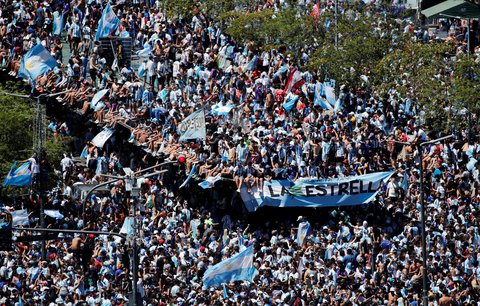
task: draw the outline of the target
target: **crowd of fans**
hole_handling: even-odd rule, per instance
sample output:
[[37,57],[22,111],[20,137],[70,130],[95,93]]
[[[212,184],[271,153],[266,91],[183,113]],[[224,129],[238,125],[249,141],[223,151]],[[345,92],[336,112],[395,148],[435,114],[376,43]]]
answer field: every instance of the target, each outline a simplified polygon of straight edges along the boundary
[[[478,143],[471,138],[472,131],[452,131],[454,138],[421,147],[414,145],[429,139],[428,129],[422,121],[423,112],[411,95],[402,98],[393,88],[388,98],[341,85],[339,94],[343,107],[337,111],[327,111],[313,103],[315,84],[320,81],[314,73],[303,72],[304,84],[295,90],[300,99],[290,112],[282,107],[288,96],[284,89],[290,72],[298,63],[280,50],[257,50],[254,44],[240,45],[222,31],[219,25],[201,13],[188,20],[167,19],[162,13],[160,1],[146,5],[112,5],[121,21],[119,33],[128,32],[137,50],[152,49],[136,70],[122,56],[122,46],[116,48],[116,67],[112,67],[93,38],[103,7],[100,1],[0,1],[0,61],[12,76],[17,74],[23,54],[36,44],[43,44],[59,62],[58,67],[35,81],[35,90],[46,93],[68,91],[57,100],[102,127],[129,130],[130,138],[112,137],[102,149],[90,143],[94,135],[90,129],[78,137],[86,142],[81,164],[68,153],[57,167],[61,170],[62,185],[44,195],[47,208],[58,209],[64,218],[46,220],[51,228],[94,230],[118,232],[134,206],[139,226],[139,267],[137,288],[145,305],[418,305],[422,298],[422,266],[420,228],[419,164],[423,163],[427,210],[428,296],[430,305],[480,305],[479,225],[476,216],[479,208]],[[127,305],[132,287],[132,244],[109,236],[60,234],[57,240],[48,241],[45,254],[41,254],[41,242],[16,243],[14,252],[2,252],[0,274],[0,304],[12,305]],[[301,210],[280,218],[267,216],[261,221],[249,223],[249,218],[228,207],[242,187],[260,190],[264,181],[274,179],[294,181],[299,178],[330,178],[359,175],[388,170],[396,171],[372,204],[350,208],[309,210],[309,217],[298,216]],[[74,193],[79,185],[100,183],[109,179],[102,175],[123,175],[123,166],[138,171],[160,160],[175,160],[180,153],[186,156],[186,166],[170,168],[170,172],[140,180],[141,190],[139,198],[132,196],[123,180],[107,186],[108,192],[94,194],[83,203]],[[210,288],[203,286],[202,277],[207,268],[239,252],[249,245],[254,245],[254,264],[258,271],[253,282],[237,282]],[[201,108],[206,109],[207,137],[179,143],[178,126],[190,113]],[[213,189],[205,192],[196,186],[198,180],[221,175],[223,184],[232,183],[231,192]],[[27,201],[8,203],[9,209],[28,208],[31,212],[31,225],[38,224],[38,198],[33,192]],[[460,23],[448,21],[441,26],[450,30],[447,40],[459,42],[458,52],[465,52],[462,42],[465,36]],[[415,39],[425,39],[424,33],[407,20],[399,20],[393,30]],[[303,220],[311,221],[313,231],[302,246],[296,243],[296,226]],[[53,11],[65,13],[65,28],[62,37],[52,35]],[[53,119],[49,127],[56,138],[72,134],[72,127]],[[235,106],[226,116],[209,111],[218,103]],[[92,97],[101,89],[110,89],[100,103],[91,104]],[[178,188],[195,164],[195,176],[184,189]],[[359,14],[382,10],[382,5],[366,5]],[[266,1],[264,6],[279,8],[289,4],[283,1]],[[394,141],[411,142],[411,146],[400,145]]]

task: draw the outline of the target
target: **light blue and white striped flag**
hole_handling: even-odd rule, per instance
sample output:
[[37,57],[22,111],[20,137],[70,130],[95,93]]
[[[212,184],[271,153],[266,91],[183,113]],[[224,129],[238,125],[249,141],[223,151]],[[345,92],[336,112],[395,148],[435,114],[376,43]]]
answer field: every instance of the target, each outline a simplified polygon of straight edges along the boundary
[[284,65],[280,67],[277,72],[276,71],[274,75],[277,76],[278,76],[284,73],[288,70],[288,65]]
[[335,103],[334,107],[334,111],[337,112],[342,108],[343,104],[343,100],[339,98],[338,98]]
[[105,105],[101,100],[109,91],[109,89],[104,89],[102,90],[101,90],[96,93],[95,94],[92,99],[90,106],[94,111],[97,111],[104,107]]
[[60,12],[56,11],[53,14],[53,35],[55,35],[60,36],[62,32],[63,28],[63,21],[64,15],[59,13]]
[[307,221],[303,221],[305,222],[301,222],[298,227],[296,241],[299,246],[302,246],[305,239],[310,233],[311,229],[311,226],[309,222]]
[[223,283],[223,298],[226,299],[228,298],[228,293],[226,287],[225,283],[224,285]]
[[29,222],[28,211],[25,209],[21,210],[16,210],[12,212],[11,211],[12,219],[12,224],[13,226],[22,225],[29,225]]
[[107,37],[117,29],[120,23],[120,21],[116,15],[115,14],[109,3],[108,3],[104,9],[102,13],[102,16],[98,25],[95,38],[96,41],[100,41],[98,40],[103,37]]
[[206,287],[216,286],[234,281],[238,281],[243,280],[252,282],[256,270],[253,264],[253,246],[251,245],[243,251],[230,258],[225,260],[210,268],[206,271],[203,278],[203,282]]
[[335,106],[336,102],[335,91],[334,92],[334,87],[327,83],[325,83],[325,93],[328,104],[329,103],[333,106]]
[[206,189],[213,188],[216,182],[222,179],[222,177],[221,176],[217,176],[213,177],[214,176],[210,176],[206,178],[205,181],[200,182],[198,185],[204,189]]
[[152,50],[152,49],[151,45],[147,42],[147,44],[146,42],[143,49],[136,52],[136,55],[140,56],[144,56],[148,57],[150,54]]
[[139,69],[138,67],[137,73],[139,77],[143,78],[145,74],[145,65],[143,62],[141,65],[140,63]]
[[222,103],[218,103],[212,107],[212,109],[211,113],[217,116],[226,115],[230,114],[229,113],[235,106],[234,104],[230,104],[224,105]]
[[319,82],[320,83],[317,83],[315,87],[314,100],[314,105],[318,105],[326,109],[331,110],[334,108],[328,103],[326,103],[326,100],[322,97],[325,96],[324,84]]
[[29,79],[34,80],[39,76],[43,74],[57,66],[56,60],[49,53],[41,44],[37,44],[37,45],[28,51],[23,57],[21,61],[20,68],[18,73],[18,77],[25,79]]
[[127,234],[125,235],[130,235],[134,234],[134,229],[133,224],[134,226],[134,221],[133,217],[126,217],[120,230],[120,233]]
[[32,179],[31,177],[30,162],[27,162],[23,164],[15,170],[14,170],[18,162],[14,162],[5,180],[3,185],[4,187],[9,186],[15,186],[19,187],[28,186],[31,184]]
[[254,71],[256,69],[258,60],[258,56],[256,54],[249,62],[246,67],[245,70],[248,71]]
[[49,216],[56,219],[63,219],[64,217],[65,216],[58,211],[60,210],[44,210],[45,215]]

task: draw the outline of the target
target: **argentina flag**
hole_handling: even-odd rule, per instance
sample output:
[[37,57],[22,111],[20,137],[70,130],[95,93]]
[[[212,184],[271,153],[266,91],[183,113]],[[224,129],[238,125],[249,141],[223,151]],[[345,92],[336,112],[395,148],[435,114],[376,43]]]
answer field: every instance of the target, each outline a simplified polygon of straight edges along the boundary
[[212,107],[212,109],[211,113],[217,116],[221,116],[221,115],[225,116],[229,114],[230,112],[235,106],[234,104],[230,104],[224,105],[220,103],[218,103]]
[[203,282],[206,287],[216,286],[234,281],[238,281],[242,280],[251,282],[255,274],[256,270],[253,264],[253,246],[250,246],[243,251],[230,258],[225,260],[210,268],[206,271],[203,278]]
[[143,56],[148,57],[153,49],[152,48],[151,46],[148,42],[144,44],[144,48],[143,49],[136,52],[136,55],[141,56]]
[[120,234],[121,233],[128,235],[132,235],[135,233],[134,226],[134,218],[132,217],[126,217],[120,230]]
[[3,185],[4,187],[9,186],[15,186],[19,187],[28,186],[30,185],[32,180],[30,166],[30,162],[27,162],[23,164],[15,170],[14,170],[18,162],[14,162],[5,180]]
[[96,33],[95,40],[98,41],[102,37],[107,37],[117,29],[120,23],[120,21],[116,15],[115,14],[109,3],[108,3],[104,9],[100,20],[98,26]]
[[25,209],[23,210],[16,210],[12,212],[11,211],[12,219],[12,224],[13,226],[24,225],[28,225],[30,224],[28,215],[28,211]]
[[64,217],[65,216],[58,211],[60,210],[44,210],[45,215],[46,215],[52,218],[57,219],[63,219]]
[[325,83],[324,85],[326,98],[328,103],[330,103],[330,105],[335,106],[336,102],[336,99],[334,86],[330,85],[332,84]]
[[24,56],[21,61],[20,68],[18,73],[18,77],[25,79],[30,79],[35,80],[39,76],[43,74],[57,66],[57,64],[55,60],[45,48],[41,44],[37,44],[37,45],[27,52]]
[[314,105],[318,105],[326,109],[331,110],[334,108],[328,103],[326,103],[326,100],[324,100],[323,96],[325,96],[324,84],[319,82],[318,82],[315,87],[314,101]]
[[310,233],[311,231],[311,226],[309,222],[308,221],[304,221],[299,224],[297,232],[296,243],[300,246],[302,246],[305,239]]
[[92,99],[90,106],[94,111],[98,111],[99,110],[105,106],[105,104],[101,101],[104,96],[109,92],[109,89],[104,89],[102,90],[101,90],[96,93],[95,94]]
[[60,12],[56,11],[53,14],[53,35],[55,35],[60,36],[62,32],[63,28],[63,21],[64,15],[59,13]]
[[258,60],[258,56],[256,54],[249,62],[246,67],[245,70],[248,71],[254,71],[256,69]]

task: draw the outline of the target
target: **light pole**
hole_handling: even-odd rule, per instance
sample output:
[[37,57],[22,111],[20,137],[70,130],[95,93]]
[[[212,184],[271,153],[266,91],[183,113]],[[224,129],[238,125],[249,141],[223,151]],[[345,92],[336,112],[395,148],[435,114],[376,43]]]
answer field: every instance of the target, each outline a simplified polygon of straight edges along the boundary
[[[423,161],[423,146],[430,144],[437,143],[450,138],[454,137],[454,135],[449,135],[443,137],[419,143],[417,145],[420,155],[419,169],[420,183],[420,199],[421,229],[421,236],[422,258],[422,265],[423,269],[422,280],[423,304],[421,305],[427,306],[428,304],[427,271],[428,271],[427,260],[426,240],[425,221],[425,211],[424,194]],[[404,145],[414,145],[414,144],[407,142],[393,141],[397,143]]]
[[132,295],[131,302],[128,304],[134,306],[141,305],[137,299],[138,268],[138,244],[137,246],[138,228],[136,207],[138,200],[138,188],[133,187],[136,183],[136,178],[145,178],[161,174],[169,171],[170,170],[164,169],[151,173],[141,175],[142,173],[171,164],[183,164],[185,161],[180,154],[175,161],[168,161],[134,172],[128,173],[128,175],[123,176],[101,175],[112,180],[93,186],[87,193],[82,202],[83,210],[83,219],[85,224],[86,216],[85,212],[86,210],[86,202],[92,193],[99,188],[120,180],[125,180],[126,182],[125,186],[127,191],[131,192],[133,200],[132,206],[133,228],[133,235],[128,236],[132,244]]
[[435,143],[454,137],[454,135],[447,135],[449,136],[442,137],[428,141],[419,143],[418,148],[420,152],[420,163],[419,167],[420,183],[420,194],[421,216],[421,234],[422,254],[422,258],[423,272],[422,276],[423,290],[423,305],[426,306],[428,305],[428,298],[427,277],[427,273],[428,269],[427,264],[426,241],[425,218],[424,188],[423,165],[423,146]]
[[[128,176],[118,176],[102,175],[103,177],[107,177],[113,179],[106,182],[96,185],[88,191],[83,201],[82,200],[83,217],[84,225],[85,223],[85,218],[86,202],[89,197],[92,193],[92,192],[101,187],[116,182],[116,181],[125,179]],[[156,165],[143,169],[134,173],[136,175],[140,174],[144,172],[158,168],[169,164],[173,164],[179,162],[177,161],[167,161]],[[147,177],[159,174],[166,172],[166,170],[161,170],[161,171],[141,176],[143,177]]]

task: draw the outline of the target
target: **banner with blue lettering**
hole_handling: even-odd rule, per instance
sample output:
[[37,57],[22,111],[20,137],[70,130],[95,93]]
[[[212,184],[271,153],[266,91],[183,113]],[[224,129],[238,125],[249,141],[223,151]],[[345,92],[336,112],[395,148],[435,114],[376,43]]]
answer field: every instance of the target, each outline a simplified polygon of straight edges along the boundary
[[243,187],[240,194],[248,211],[253,212],[259,207],[265,206],[282,207],[326,207],[349,206],[360,205],[368,203],[374,199],[385,180],[389,179],[394,172],[378,172],[359,176],[355,176],[343,178],[323,179],[300,179],[294,182],[285,180],[279,181],[280,180],[265,181],[262,192],[255,190],[249,193]]

